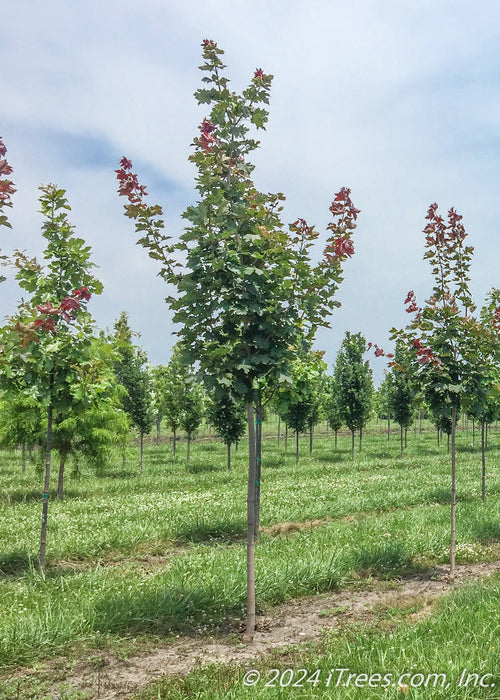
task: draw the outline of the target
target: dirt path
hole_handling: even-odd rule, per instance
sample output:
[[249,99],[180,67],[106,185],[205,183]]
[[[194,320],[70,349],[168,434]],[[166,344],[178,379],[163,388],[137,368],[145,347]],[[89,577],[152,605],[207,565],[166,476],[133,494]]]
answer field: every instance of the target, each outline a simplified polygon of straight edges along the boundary
[[[371,590],[332,592],[291,602],[273,609],[269,616],[258,618],[258,628],[253,645],[241,645],[238,638],[194,638],[182,637],[169,644],[146,653],[121,660],[111,653],[105,652],[100,655],[102,662],[99,667],[88,661],[78,662],[66,682],[74,689],[89,692],[93,700],[125,700],[144,685],[165,675],[184,674],[201,665],[237,662],[249,664],[259,657],[274,650],[321,638],[322,631],[336,627],[344,621],[371,619],[377,607],[418,600],[421,605],[420,611],[413,616],[417,619],[429,613],[433,599],[450,589],[446,566],[436,568],[431,579],[429,574],[411,576],[402,580],[392,589],[380,590],[380,583]],[[492,563],[481,563],[457,566],[456,585],[489,575],[500,570],[500,560]]]

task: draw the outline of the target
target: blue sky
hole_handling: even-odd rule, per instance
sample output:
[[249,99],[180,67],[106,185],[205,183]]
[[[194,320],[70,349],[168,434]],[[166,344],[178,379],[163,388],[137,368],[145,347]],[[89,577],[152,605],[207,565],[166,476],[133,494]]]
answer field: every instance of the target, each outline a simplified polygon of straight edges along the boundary
[[[496,215],[500,169],[500,34],[497,3],[435,0],[321,0],[297,1],[157,0],[69,3],[65,0],[3,2],[0,30],[0,134],[6,143],[17,189],[11,219],[15,230],[0,232],[3,251],[18,247],[38,255],[42,247],[36,190],[40,183],[54,182],[67,189],[77,233],[91,244],[105,290],[90,306],[100,327],[111,327],[121,310],[126,308],[152,363],[166,362],[173,342],[171,313],[162,299],[169,293],[144,251],[136,246],[134,233],[117,197],[114,171],[122,154],[131,159],[154,199],[164,205],[168,232],[175,237],[182,229],[181,211],[194,200],[193,169],[187,160],[191,142],[205,114],[191,96],[200,84],[200,44],[204,38],[214,39],[224,51],[232,88],[243,89],[258,66],[274,76],[268,130],[260,133],[262,145],[255,158],[257,186],[267,191],[282,191],[287,196],[285,222],[302,217],[323,232],[330,218],[328,208],[335,190],[349,185],[354,203],[362,210],[355,238],[356,254],[345,266],[345,279],[338,297],[343,306],[332,317],[332,329],[319,331],[317,344],[332,364],[345,331],[362,332],[370,340],[388,348],[388,329],[406,323],[403,301],[410,288],[423,300],[431,291],[431,277],[422,259],[424,218],[428,205],[436,200],[443,211],[454,205],[461,214],[475,250],[471,285],[479,303],[489,288],[500,285],[500,244]],[[13,312],[20,293],[11,280],[1,286],[0,314]],[[373,359],[376,377],[381,378],[384,364]]]

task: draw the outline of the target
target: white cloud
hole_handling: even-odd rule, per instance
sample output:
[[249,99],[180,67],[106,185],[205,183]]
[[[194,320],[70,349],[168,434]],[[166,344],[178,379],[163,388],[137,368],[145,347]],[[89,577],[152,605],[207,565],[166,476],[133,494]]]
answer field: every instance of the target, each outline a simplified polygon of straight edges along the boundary
[[[477,252],[475,289],[481,294],[495,283],[499,244],[494,231],[500,144],[497,132],[500,113],[497,4],[442,0],[345,0],[275,1],[185,0],[181,3],[158,0],[69,3],[57,0],[38,3],[23,0],[3,6],[0,37],[2,128],[19,189],[12,218],[18,233],[6,235],[7,244],[39,250],[36,185],[52,179],[68,189],[79,233],[92,244],[107,290],[96,306],[100,323],[108,323],[126,307],[154,362],[165,360],[171,343],[169,313],[162,300],[167,293],[144,252],[134,246],[134,235],[115,194],[112,158],[127,154],[153,182],[152,194],[163,201],[172,232],[183,227],[178,213],[193,199],[193,167],[187,162],[188,148],[203,114],[191,95],[199,85],[200,40],[210,36],[224,48],[233,89],[243,88],[257,66],[275,74],[268,131],[261,134],[262,148],[256,155],[256,181],[262,188],[287,194],[287,221],[302,215],[322,229],[329,220],[328,207],[332,195],[341,185],[351,186],[353,199],[362,210],[356,240],[356,257],[348,263],[340,296],[344,307],[334,317],[335,330],[320,334],[320,342],[329,345],[328,358],[331,362],[345,329],[361,330],[379,345],[386,342],[388,327],[405,322],[401,299],[409,287],[428,295],[430,279],[422,259],[423,243],[421,232],[427,205],[436,199],[444,210],[454,204],[463,214]],[[17,292],[4,284],[1,294],[11,308]],[[94,159],[92,148],[102,149],[101,159]]]

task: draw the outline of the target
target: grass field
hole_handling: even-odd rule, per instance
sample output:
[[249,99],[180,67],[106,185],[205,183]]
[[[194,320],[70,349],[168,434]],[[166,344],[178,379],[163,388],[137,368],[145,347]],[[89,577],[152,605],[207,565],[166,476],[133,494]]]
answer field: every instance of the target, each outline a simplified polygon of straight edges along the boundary
[[[175,461],[168,445],[147,446],[145,476],[138,476],[138,455],[131,447],[125,468],[119,455],[104,475],[83,471],[79,478],[67,478],[65,501],[50,500],[47,572],[42,576],[33,564],[37,550],[41,515],[40,478],[32,466],[22,475],[19,453],[1,453],[0,524],[0,664],[5,675],[20,666],[32,666],[57,655],[78,656],[83,650],[129,645],[181,633],[217,632],[243,617],[245,604],[246,445],[242,442],[228,473],[224,446],[215,441],[194,444],[190,463],[185,462],[185,446],[181,444]],[[263,444],[261,534],[256,557],[258,605],[261,609],[294,597],[340,587],[371,577],[386,579],[430,568],[447,561],[449,540],[449,459],[445,445],[438,449],[434,432],[410,433],[406,455],[400,457],[398,436],[370,435],[352,463],[349,436],[341,437],[336,450],[332,438],[316,438],[312,457],[304,437],[298,468],[289,442],[289,453],[270,439]],[[353,628],[325,639],[321,648],[293,659],[295,668],[339,667],[441,670],[455,677],[459,668],[486,669],[500,680],[498,663],[500,602],[498,577],[487,584],[458,592],[444,602],[432,621],[432,635],[407,620],[404,611],[393,619],[389,630]],[[491,431],[487,459],[487,502],[480,499],[481,454],[471,444],[471,433],[461,432],[458,445],[457,563],[500,559],[500,434]],[[331,692],[312,683],[303,688],[244,688],[233,669],[194,673],[185,681],[144,692],[147,698],[287,697],[322,697]],[[463,698],[500,697],[493,688],[454,687],[450,690],[435,689],[427,696],[423,688],[411,688],[412,696]],[[348,687],[330,697],[361,697],[359,688]],[[387,689],[370,689],[371,697],[392,697]],[[209,690],[194,694],[196,683]]]

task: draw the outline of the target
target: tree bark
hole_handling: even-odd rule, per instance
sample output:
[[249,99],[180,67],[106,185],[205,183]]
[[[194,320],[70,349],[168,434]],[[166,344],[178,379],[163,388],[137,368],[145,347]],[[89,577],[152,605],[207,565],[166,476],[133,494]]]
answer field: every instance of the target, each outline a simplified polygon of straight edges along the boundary
[[400,453],[402,457],[404,452],[403,439],[403,427],[404,426],[400,425]]
[[173,455],[175,458],[176,454],[176,428],[174,428],[173,431],[173,440],[172,445]]
[[22,448],[22,473],[24,474],[26,471],[26,445],[23,441]]
[[143,475],[144,471],[144,446],[143,442],[144,436],[144,434],[141,430],[140,437],[140,472],[141,476]]
[[188,433],[187,438],[187,462],[189,462],[190,458],[190,449],[191,439],[191,435],[192,434]]
[[40,542],[39,555],[39,567],[43,571],[46,559],[46,544],[47,532],[48,510],[50,479],[51,453],[52,445],[52,433],[53,407],[49,406],[47,410],[47,441],[46,446],[45,469],[44,488],[42,510],[42,518]]
[[295,463],[297,467],[299,463],[299,432],[297,429],[295,432],[295,441],[296,443],[295,448],[296,446],[295,453]]
[[359,436],[359,450],[361,453],[362,449],[362,436],[363,430],[361,426]]
[[60,460],[58,478],[58,488],[57,495],[58,499],[63,500],[64,482],[64,475],[66,456],[63,451],[60,455]]
[[257,408],[255,414],[255,437],[256,481],[255,517],[255,526],[254,531],[255,539],[257,540],[259,536],[260,518],[260,493],[261,475],[262,453],[262,426],[263,414],[261,402],[261,395],[259,389],[257,401]]
[[355,432],[352,428],[351,430],[351,436],[352,440],[351,449],[351,455],[353,460],[354,460],[355,450]]
[[312,423],[310,423],[309,428],[309,454],[312,455],[313,447],[313,427]]
[[338,431],[336,430],[334,431],[335,437],[335,448],[337,448],[337,441]]
[[280,442],[280,435],[281,423],[281,419],[279,415],[278,417],[278,421],[277,438],[277,446],[279,450]]
[[228,440],[227,445],[227,469],[230,470],[231,468],[231,444]]
[[158,446],[160,443],[160,439],[161,423],[162,417],[160,412],[158,412],[156,420],[156,441]]
[[481,490],[483,504],[485,502],[486,486],[486,464],[485,451],[486,447],[485,438],[485,422],[483,419],[481,422],[481,442],[482,464],[482,481]]
[[255,438],[254,409],[252,401],[247,401],[247,421],[249,445],[249,463],[247,497],[247,607],[246,630],[244,637],[248,642],[253,642],[255,631],[255,617],[256,613],[255,596],[255,533],[256,499],[256,461]]
[[390,414],[388,414],[387,421],[387,435],[388,441],[390,438]]
[[455,555],[456,533],[456,444],[455,440],[456,426],[456,409],[453,407],[452,412],[451,439],[451,507],[450,520],[451,524],[450,543],[450,578],[452,582],[454,581],[455,571]]

